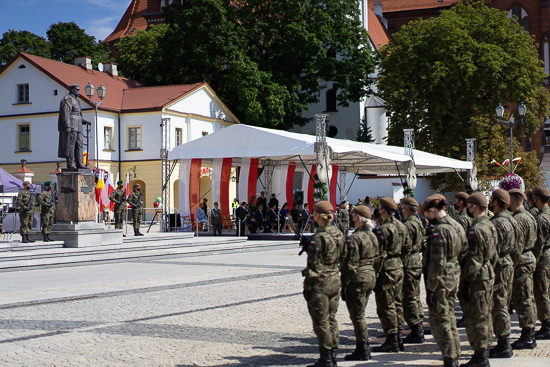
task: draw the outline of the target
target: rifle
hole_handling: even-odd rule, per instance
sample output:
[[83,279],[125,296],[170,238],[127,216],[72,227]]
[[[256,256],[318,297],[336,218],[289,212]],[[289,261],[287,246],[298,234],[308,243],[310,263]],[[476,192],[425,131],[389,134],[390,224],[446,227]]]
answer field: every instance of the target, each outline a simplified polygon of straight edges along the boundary
[[122,192],[122,196],[120,200],[117,201],[117,204],[121,204],[125,201],[127,200],[126,197],[126,192],[124,189]]
[[52,207],[52,202],[54,199],[56,195],[56,191],[52,191],[47,205],[49,208]]
[[35,187],[30,195],[26,210],[25,208],[25,211],[29,212],[33,209],[35,205],[34,198],[34,194],[36,190],[37,186],[36,184]]
[[303,254],[301,253],[307,252],[307,250],[311,242],[311,238],[305,237],[302,231],[296,231],[296,235],[300,241],[298,245],[302,248],[301,249],[298,255],[300,256]]
[[142,193],[140,193],[136,204],[136,208],[141,208],[143,204],[142,197]]

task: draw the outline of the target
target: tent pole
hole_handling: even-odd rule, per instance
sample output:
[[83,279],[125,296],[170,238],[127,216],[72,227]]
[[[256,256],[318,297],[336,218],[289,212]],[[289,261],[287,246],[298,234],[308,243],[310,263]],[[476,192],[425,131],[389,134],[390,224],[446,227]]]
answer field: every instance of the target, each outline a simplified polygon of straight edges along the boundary
[[304,168],[308,174],[309,178],[310,176],[311,181],[315,182],[315,181],[312,176],[310,172],[307,168],[307,167],[302,159],[302,158],[300,155],[298,156]]
[[464,185],[465,183],[465,181],[461,176],[456,169],[457,168],[453,168],[454,172],[456,173],[463,183]]
[[401,184],[403,185],[403,182],[400,172],[397,162],[395,160],[396,169],[397,169]]

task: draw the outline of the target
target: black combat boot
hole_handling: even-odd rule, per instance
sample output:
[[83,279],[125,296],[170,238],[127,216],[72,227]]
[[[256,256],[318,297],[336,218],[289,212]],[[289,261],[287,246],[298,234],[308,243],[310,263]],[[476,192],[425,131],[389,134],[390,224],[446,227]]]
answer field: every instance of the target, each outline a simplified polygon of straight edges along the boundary
[[350,354],[345,356],[344,360],[349,361],[366,361],[371,359],[371,357],[370,348],[368,343],[358,343],[355,350]]
[[331,348],[331,359],[334,367],[337,367],[337,353],[338,349],[337,348],[333,348],[332,350]]
[[544,320],[540,329],[540,330],[535,333],[535,338],[538,340],[550,340],[550,320]]
[[461,367],[489,367],[490,365],[489,360],[488,358],[489,354],[487,349],[480,349],[475,351],[474,350],[474,354],[471,359],[466,363],[459,366]]
[[403,341],[402,330],[398,330],[397,337],[399,350],[402,351],[404,351],[404,345]]
[[517,350],[522,349],[534,349],[537,345],[536,340],[534,334],[534,328],[523,328],[521,334],[520,338],[513,343],[511,345],[512,348]]
[[43,233],[43,242],[50,242],[50,241],[47,236],[47,234]]
[[137,232],[138,236],[143,236],[143,235],[139,230],[138,228]]
[[320,348],[320,357],[313,365],[309,365],[306,367],[334,367],[332,360],[331,351],[331,350],[323,348]]
[[49,233],[45,235],[47,236],[47,237],[50,242],[54,242],[55,240],[51,238],[50,234]]
[[379,346],[372,349],[373,352],[385,352],[383,353],[392,352],[399,352],[399,347],[397,333],[393,333],[395,334],[388,334],[383,344]]
[[137,229],[134,229],[134,236],[139,236],[138,231]]
[[448,358],[444,358],[444,367],[459,367],[458,360],[459,359]]
[[28,242],[31,243],[37,242],[35,240],[31,240],[28,234],[26,236]]
[[22,238],[21,243],[29,243],[29,241],[27,235],[23,234],[21,236]]
[[513,351],[509,341],[509,337],[499,337],[497,343],[495,347],[490,349],[489,353],[489,357],[492,358],[511,358],[513,355]]
[[417,324],[411,327],[411,331],[403,340],[404,343],[409,344],[417,344],[424,343],[425,339],[423,330],[422,323]]

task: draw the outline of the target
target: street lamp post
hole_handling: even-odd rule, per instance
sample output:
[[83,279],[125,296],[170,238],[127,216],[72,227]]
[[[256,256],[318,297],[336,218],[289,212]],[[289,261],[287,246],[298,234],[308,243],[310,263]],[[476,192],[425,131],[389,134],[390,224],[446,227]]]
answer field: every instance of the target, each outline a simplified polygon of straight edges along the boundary
[[[499,123],[503,125],[509,126],[510,132],[510,173],[513,174],[513,128],[516,124],[513,120],[503,121],[504,111],[504,107],[500,103],[496,108],[496,114],[499,119]],[[517,109],[519,120],[517,123],[522,123],[526,112],[526,107],[522,102]]]
[[95,107],[95,153],[96,167],[100,168],[99,167],[99,152],[98,143],[99,145],[98,138],[98,107],[102,102],[105,97],[106,93],[106,88],[101,83],[97,90],[97,94],[100,102],[93,102],[92,98],[94,94],[95,88],[90,81],[85,87],[85,92],[90,101]]

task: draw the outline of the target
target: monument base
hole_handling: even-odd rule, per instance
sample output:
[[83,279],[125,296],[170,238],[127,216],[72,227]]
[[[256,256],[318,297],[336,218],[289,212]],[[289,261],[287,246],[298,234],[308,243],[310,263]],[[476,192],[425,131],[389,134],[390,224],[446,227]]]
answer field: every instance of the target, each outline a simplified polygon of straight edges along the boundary
[[[76,248],[111,245],[121,245],[123,242],[123,231],[119,229],[106,229],[105,225],[92,222],[80,222],[78,223],[63,222],[52,225],[52,233],[49,235],[56,241],[64,241],[64,247]],[[30,237],[32,240],[42,241],[43,237],[41,232],[31,232]]]

